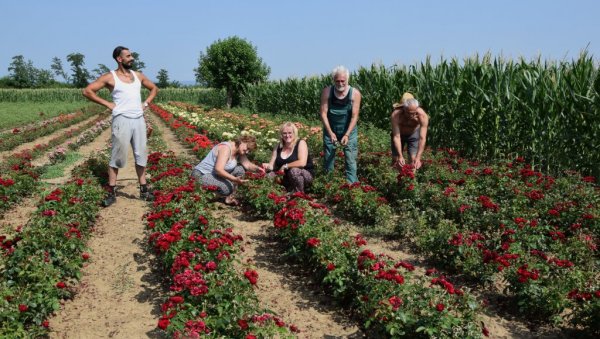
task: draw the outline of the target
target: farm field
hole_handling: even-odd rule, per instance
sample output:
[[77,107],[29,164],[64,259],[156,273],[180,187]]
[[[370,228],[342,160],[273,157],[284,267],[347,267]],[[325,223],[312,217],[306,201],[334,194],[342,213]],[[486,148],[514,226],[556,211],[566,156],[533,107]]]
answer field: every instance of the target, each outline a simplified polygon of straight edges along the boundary
[[[309,196],[288,197],[276,183],[258,176],[240,190],[243,206],[235,209],[214,201],[211,192],[189,183],[187,174],[215,142],[244,131],[257,136],[260,151],[253,155],[255,162],[266,161],[276,135],[277,119],[203,108],[181,103],[153,105],[152,123],[157,127],[151,139],[149,174],[158,199],[152,204],[139,200],[132,157],[120,173],[116,205],[99,210],[110,130],[106,128],[77,149],[78,159],[64,169],[63,176],[37,183],[35,195],[8,206],[3,215],[0,293],[0,334],[18,333],[38,336],[47,333],[54,338],[89,337],[157,337],[195,334],[234,337],[298,337],[302,338],[415,336],[521,338],[553,338],[582,335],[596,327],[600,301],[598,281],[598,191],[592,178],[572,175],[553,179],[517,160],[487,165],[464,159],[452,150],[429,151],[426,167],[413,178],[408,172],[392,173],[385,165],[388,155],[368,155],[369,140],[378,138],[377,130],[369,130],[361,145],[361,185],[345,186],[338,173],[316,180]],[[319,163],[320,126],[306,122],[299,128]],[[37,138],[19,147],[19,151],[41,143]],[[48,159],[35,166],[41,173]],[[23,258],[40,264],[24,265]]]
[[71,113],[84,107],[89,106],[89,103],[81,101],[69,103],[59,102],[33,103],[34,102],[22,103],[0,102],[0,116],[2,119],[0,122],[0,132],[16,127],[21,127],[30,123],[52,118],[62,114]]

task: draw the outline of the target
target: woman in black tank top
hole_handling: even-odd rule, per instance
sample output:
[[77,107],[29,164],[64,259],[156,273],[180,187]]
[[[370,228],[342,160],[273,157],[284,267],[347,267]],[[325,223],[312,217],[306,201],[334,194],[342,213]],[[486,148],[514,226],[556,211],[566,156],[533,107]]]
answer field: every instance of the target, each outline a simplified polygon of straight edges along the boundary
[[314,175],[314,168],[313,163],[308,151],[308,147],[306,141],[299,139],[297,127],[292,122],[286,122],[280,126],[280,141],[274,148],[270,162],[262,165],[267,171],[275,171],[284,170],[283,184],[288,192],[304,192],[306,188],[312,183]]

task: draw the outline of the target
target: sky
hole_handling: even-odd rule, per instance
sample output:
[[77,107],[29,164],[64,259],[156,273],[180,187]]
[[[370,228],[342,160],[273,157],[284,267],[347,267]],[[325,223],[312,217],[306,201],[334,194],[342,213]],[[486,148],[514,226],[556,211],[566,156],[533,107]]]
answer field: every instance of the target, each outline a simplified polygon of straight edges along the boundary
[[139,54],[146,67],[143,72],[153,80],[160,69],[167,69],[170,79],[186,83],[194,81],[199,57],[213,43],[236,35],[256,47],[258,55],[271,70],[269,78],[273,80],[328,74],[336,65],[343,65],[352,71],[375,64],[387,66],[418,64],[430,56],[433,61],[454,58],[461,59],[487,53],[507,59],[538,58],[554,61],[571,60],[578,57],[581,51],[587,50],[596,60],[600,60],[600,0],[504,0],[498,1],[444,0],[398,1],[386,0],[307,0],[297,1],[275,0],[162,0],[94,1],[52,0],[0,0],[0,77],[9,75],[8,68],[14,56],[22,55],[37,68],[50,69],[52,57],[60,57],[65,69],[70,69],[65,57],[72,52],[85,55],[85,67],[91,71],[101,63],[116,69],[111,53],[116,46],[122,45]]

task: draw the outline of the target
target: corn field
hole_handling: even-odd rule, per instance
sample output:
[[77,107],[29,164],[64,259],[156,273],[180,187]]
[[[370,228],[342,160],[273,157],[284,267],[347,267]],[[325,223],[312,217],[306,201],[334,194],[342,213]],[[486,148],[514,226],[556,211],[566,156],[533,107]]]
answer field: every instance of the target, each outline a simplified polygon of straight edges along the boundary
[[[0,89],[0,102],[73,102],[86,101],[82,94],[82,90],[75,88],[52,88],[48,89]],[[177,101],[183,101],[197,104],[200,103],[207,106],[214,107],[221,107],[225,105],[226,101],[226,97],[224,92],[219,90],[199,88],[166,88],[159,91],[156,101],[160,102]],[[98,95],[106,99],[110,99],[110,95],[109,90],[103,89],[98,92]],[[147,96],[148,91],[144,89],[142,93],[143,98]]]
[[[348,83],[361,91],[363,98],[360,122],[367,122],[384,129],[390,129],[389,118],[392,104],[398,101],[404,91],[413,92],[431,118],[427,143],[432,147],[452,147],[465,155],[482,159],[499,159],[509,156],[523,156],[541,169],[554,173],[567,169],[578,170],[585,174],[600,176],[600,97],[600,80],[597,63],[585,51],[574,61],[546,62],[539,58],[529,61],[522,59],[517,61],[507,60],[489,55],[477,56],[460,61],[456,59],[442,60],[435,64],[429,59],[419,65],[387,67],[374,65],[369,68],[362,68],[352,74]],[[251,86],[243,97],[242,104],[252,111],[318,117],[320,94],[323,87],[331,84],[330,74],[319,77],[270,82]]]

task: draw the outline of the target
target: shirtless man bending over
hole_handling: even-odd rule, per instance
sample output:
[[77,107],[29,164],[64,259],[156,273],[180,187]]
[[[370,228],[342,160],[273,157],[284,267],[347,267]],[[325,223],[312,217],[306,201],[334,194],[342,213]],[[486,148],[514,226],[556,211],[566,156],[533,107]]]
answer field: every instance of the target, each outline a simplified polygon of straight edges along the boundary
[[425,111],[419,107],[419,103],[411,93],[405,93],[402,97],[400,103],[394,104],[394,109],[391,114],[392,134],[391,146],[392,152],[392,166],[397,167],[404,166],[406,162],[402,154],[404,146],[407,145],[409,160],[408,164],[412,164],[416,170],[422,166],[421,157],[425,147],[429,118]]

